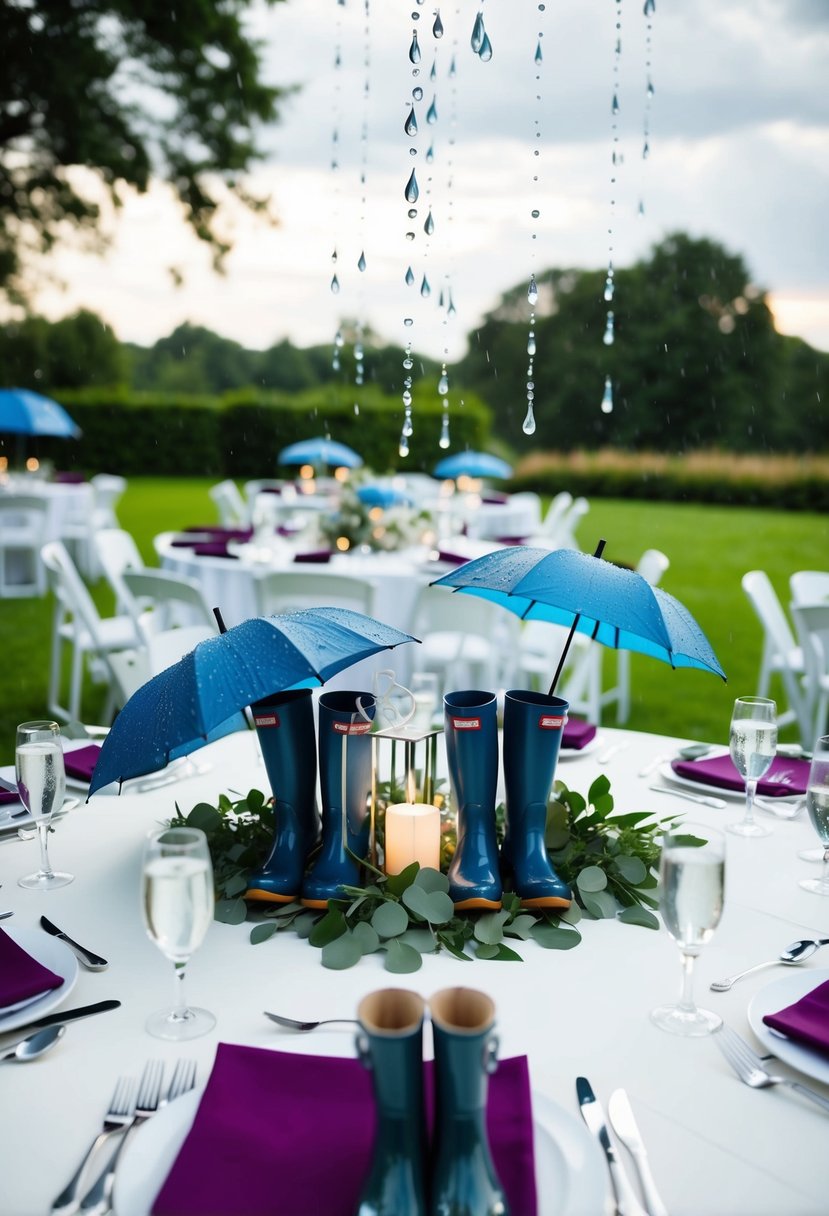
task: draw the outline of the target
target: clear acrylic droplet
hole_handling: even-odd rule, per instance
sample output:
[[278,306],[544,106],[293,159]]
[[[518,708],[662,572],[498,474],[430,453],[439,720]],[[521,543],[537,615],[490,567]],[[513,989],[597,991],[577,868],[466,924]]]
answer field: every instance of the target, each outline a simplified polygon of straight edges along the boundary
[[413,360],[407,356],[403,361],[402,365],[404,369],[411,370],[413,367]]
[[528,339],[527,347],[527,351],[528,355],[535,356],[536,352],[536,343],[534,333],[531,332]]
[[655,13],[655,0],[645,0],[643,10],[644,16],[649,17]]
[[431,293],[431,288],[425,275],[424,274],[422,281],[420,289],[420,293],[423,298],[428,297]]
[[416,202],[419,196],[419,189],[414,169],[412,172],[405,188],[404,194],[406,201],[412,203]]
[[607,346],[613,345],[614,341],[614,314],[612,310],[607,312],[606,328],[603,337],[603,343]]
[[647,159],[649,155],[649,144],[647,140],[643,143],[642,156],[643,159]]
[[534,307],[538,300],[538,289],[534,275],[532,275],[527,292],[527,299],[529,304]]
[[608,302],[612,301],[614,296],[614,283],[612,277],[607,277],[605,282],[604,293],[604,300]]
[[337,330],[334,341],[337,348],[341,348],[344,344],[344,339],[341,330]]
[[401,436],[398,451],[400,457],[405,459],[409,454],[409,445],[405,436]]
[[426,118],[427,123],[432,125],[436,123],[438,115],[436,105],[436,98],[433,97],[432,101],[427,111]]
[[444,33],[444,29],[438,9],[435,15],[435,20],[432,29],[433,36],[437,39],[441,38]]
[[444,412],[441,424],[441,430],[439,440],[439,447],[444,450],[450,446],[449,421],[449,417],[447,412]]
[[479,53],[478,54],[480,59],[484,62],[488,62],[491,60],[493,52],[490,40],[487,34],[485,32]]
[[611,112],[614,116],[618,115],[620,107],[619,106],[618,96],[614,93],[612,100]]
[[340,289],[339,281],[336,273],[332,278],[330,286],[330,289],[333,294],[338,294]]
[[413,319],[410,317],[406,317],[404,320],[404,326],[409,327],[413,326]]
[[446,396],[449,391],[449,384],[448,375],[444,372],[441,376],[438,383],[438,392],[440,396]]
[[650,78],[648,78],[646,88],[646,94],[648,98],[653,98],[655,93],[655,89],[653,84]]
[[421,52],[418,41],[416,30],[413,30],[412,39],[409,50],[409,61],[414,64],[421,62]]
[[407,406],[411,405],[412,401],[412,395],[409,390],[405,390],[402,395],[402,399],[403,403]]
[[613,396],[611,380],[609,376],[605,377],[604,391],[601,403],[601,409],[603,413],[610,414],[613,410]]
[[366,269],[367,264],[365,256],[364,251],[360,255],[357,265],[359,271],[363,273]]
[[407,212],[408,218],[412,219],[416,218],[418,213],[417,208],[410,208]]
[[435,227],[431,211],[430,211],[424,224],[424,230],[427,235],[431,236],[434,232]]
[[360,408],[359,403],[355,402],[353,407],[353,411],[355,415],[359,415],[360,411]]
[[524,434],[531,435],[535,433],[536,425],[533,408],[531,401],[528,405],[527,412],[522,425],[522,430]]
[[411,265],[407,269],[405,276],[405,282],[407,286],[412,286],[415,281],[415,277]]
[[431,143],[427,150],[425,159],[430,165],[434,159],[434,147]]
[[418,126],[414,106],[413,104],[404,122],[404,131],[408,136],[413,137],[417,134]]
[[540,40],[537,44],[537,46],[534,57],[534,62],[538,65],[542,63],[543,58]]
[[483,16],[483,12],[479,10],[474,23],[471,38],[471,49],[477,54],[479,54],[482,46],[485,35],[485,30]]

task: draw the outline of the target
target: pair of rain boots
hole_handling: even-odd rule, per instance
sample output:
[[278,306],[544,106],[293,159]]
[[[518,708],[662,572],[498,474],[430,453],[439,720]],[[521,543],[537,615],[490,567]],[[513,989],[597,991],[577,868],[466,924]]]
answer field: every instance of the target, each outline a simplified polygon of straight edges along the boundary
[[[275,829],[272,850],[261,869],[249,875],[245,898],[283,904],[299,900],[310,908],[326,908],[328,900],[340,894],[343,885],[356,885],[360,880],[358,859],[366,855],[369,843],[369,801],[371,786],[371,726],[375,710],[375,698],[371,693],[343,691],[324,693],[319,700],[319,739],[317,744],[311,688],[283,692],[258,702],[251,707],[274,800]],[[322,839],[320,851],[309,871],[305,872],[307,859],[320,837],[320,821],[316,804],[317,755],[322,805]]]
[[506,816],[506,831],[499,858],[496,834],[495,809],[498,767],[497,701],[491,692],[473,690],[448,693],[445,697],[445,738],[451,788],[457,810],[457,847],[448,871],[449,893],[457,910],[496,910],[501,907],[503,880],[509,877],[525,908],[567,909],[573,896],[550,862],[545,845],[547,805],[569,704],[556,696],[514,689],[505,694],[503,740]]
[[430,1153],[425,1114],[422,1039],[426,1002],[416,993],[401,989],[385,989],[363,998],[358,1009],[358,1053],[371,1074],[377,1117],[372,1159],[355,1216],[509,1216],[506,1199],[492,1161],[486,1127],[486,1100],[489,1074],[496,1068],[495,1005],[487,995],[465,987],[439,991],[429,1002],[434,1040],[435,1122]]

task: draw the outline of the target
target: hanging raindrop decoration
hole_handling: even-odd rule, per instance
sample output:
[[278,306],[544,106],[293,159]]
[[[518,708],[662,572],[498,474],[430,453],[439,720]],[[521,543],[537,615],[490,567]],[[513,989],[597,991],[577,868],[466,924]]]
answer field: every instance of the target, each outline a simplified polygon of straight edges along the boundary
[[[604,291],[604,301],[609,304],[613,301],[615,292],[613,257],[614,253],[617,177],[621,163],[619,144],[620,80],[621,42],[621,0],[615,0],[615,36],[612,83],[611,118],[611,160],[610,197],[608,231],[608,263]],[[601,405],[602,412],[608,414],[613,411],[613,393],[611,378],[607,375]],[[603,341],[606,346],[612,346],[615,340],[614,312],[608,308]]]
[[491,60],[493,51],[490,40],[485,28],[483,12],[483,0],[482,0],[481,7],[476,16],[474,23],[470,41],[473,52],[484,62]]
[[[355,385],[363,387],[365,377],[364,350],[363,338],[364,327],[361,319],[365,313],[364,290],[362,276],[368,267],[365,252],[365,241],[367,198],[368,126],[371,68],[370,9],[370,0],[364,0],[363,57],[364,78],[363,93],[363,110],[360,135],[360,190],[361,194],[359,223],[361,252],[357,264],[360,278],[355,339],[353,348]],[[355,402],[354,413],[359,415],[359,403]]]
[[[414,26],[408,51],[408,58],[411,65],[411,75],[415,82],[411,95],[412,99],[404,125],[404,133],[411,142],[409,149],[410,156],[416,159],[418,152],[417,143],[420,131],[416,108],[423,100],[423,88],[417,83],[422,55],[417,28]],[[402,399],[404,414],[398,449],[400,459],[409,456],[409,440],[413,432],[412,415],[412,392],[413,376],[412,340],[408,338],[405,345],[403,363],[404,374]],[[412,242],[417,238],[414,222],[418,216],[417,204],[420,197],[420,188],[415,167],[413,166],[403,191],[404,199],[408,205],[407,212],[408,225],[405,234],[406,241]],[[404,276],[407,287],[412,288],[417,280],[410,264]],[[412,328],[414,321],[410,314],[404,317],[404,327]],[[428,283],[424,275],[421,290],[422,296],[429,293]],[[411,13],[412,22],[419,22],[420,14],[416,10]],[[416,0],[417,5],[422,5],[423,0]]]
[[[652,18],[655,12],[655,0],[644,0],[643,12],[646,24],[645,39],[645,92],[643,126],[642,161],[647,162],[650,152],[650,123],[652,100],[655,92],[652,79],[652,52],[653,46],[652,39],[653,27]],[[644,198],[644,190],[640,194],[638,209],[638,216],[643,217],[645,213]]]
[[[531,212],[532,228],[532,268],[527,293],[527,301],[530,308],[530,318],[527,348],[528,359],[526,387],[527,409],[522,426],[523,434],[530,436],[536,432],[536,422],[534,412],[535,390],[535,374],[536,338],[535,333],[536,311],[539,295],[535,272],[537,231],[535,231],[540,214],[538,207],[533,205]],[[532,179],[532,196],[537,197],[539,177],[538,171],[540,154],[541,124],[538,116],[542,99],[540,82],[543,59],[542,46],[543,31],[539,30],[534,56],[536,89],[535,101],[537,113],[534,120],[535,132],[533,155],[535,164]],[[545,4],[541,2],[538,6],[539,15],[545,13]]]
[[[450,385],[447,367],[449,353],[448,342],[448,318],[455,315],[455,306],[453,301],[450,270],[448,265],[444,272],[444,284],[441,290],[438,305],[443,311],[442,326],[444,333],[443,359],[441,373],[438,383],[438,393],[441,399],[441,425],[438,443],[440,449],[447,450],[451,445],[449,406],[449,391]],[[446,165],[446,198],[447,202],[446,229],[450,234],[453,220],[453,183],[454,153],[457,106],[456,63],[457,41],[455,37],[448,72],[450,87],[450,104],[448,150]],[[438,12],[433,32],[437,39],[443,35],[442,23],[437,33]],[[451,257],[453,245],[450,235],[446,243],[447,257]],[[429,160],[434,151],[430,145]]]
[[[342,114],[341,79],[342,57],[342,20],[338,11],[335,26],[334,70],[333,79],[334,98],[333,103],[334,124],[332,130],[330,167],[333,180],[333,225],[335,237],[331,260],[334,267],[330,284],[331,294],[338,295],[340,291],[340,283],[337,271],[338,256],[337,235],[339,220],[340,187],[339,180],[339,126]],[[342,331],[338,328],[335,337],[332,358],[332,368],[335,372],[340,370],[343,341]],[[344,5],[344,0],[338,0],[338,9]]]

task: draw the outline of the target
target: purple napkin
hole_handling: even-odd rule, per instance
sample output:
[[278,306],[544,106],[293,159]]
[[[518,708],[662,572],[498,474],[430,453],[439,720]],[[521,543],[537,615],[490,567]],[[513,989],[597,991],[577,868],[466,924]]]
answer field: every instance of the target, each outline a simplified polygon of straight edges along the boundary
[[0,928],[0,1010],[7,1007],[48,992],[64,984],[63,978],[41,964],[24,950],[4,931]]
[[332,555],[330,550],[320,550],[316,551],[300,552],[294,554],[293,559],[294,563],[328,563]]
[[462,565],[466,563],[470,560],[468,556],[461,555],[444,550],[438,550],[438,561],[450,564],[458,565]]
[[66,775],[75,779],[86,782],[90,781],[101,750],[100,744],[90,744],[81,748],[65,752],[64,757],[64,764]]
[[86,479],[83,473],[70,471],[59,471],[54,473],[52,480],[55,484],[76,485],[84,483]]
[[0,789],[0,807],[14,803],[19,803],[20,801],[19,795],[16,790],[8,790]]
[[228,552],[226,541],[213,541],[209,542],[196,544],[193,549],[193,553],[198,556],[209,556],[237,560],[237,554]]
[[582,750],[596,735],[598,727],[580,719],[569,717],[563,729],[561,747],[569,749]]
[[[671,762],[672,770],[682,777],[727,789],[741,791],[745,788],[743,780],[734,765],[729,754],[725,753],[715,757],[696,760],[675,760]],[[758,782],[757,793],[766,797],[781,797],[805,794],[810,766],[808,761],[800,759],[789,759],[778,755],[774,759],[766,775]]]
[[186,534],[197,534],[211,537],[216,540],[235,540],[246,541],[251,539],[253,534],[253,528],[231,527],[220,525],[208,525],[204,526],[191,526],[181,530]]
[[779,1031],[788,1037],[829,1056],[829,981],[825,981],[795,1003],[778,1012],[764,1015],[763,1022],[773,1029]]
[[527,538],[523,536],[505,535],[500,535],[495,538],[498,543],[508,546],[525,545],[527,542]]
[[[375,1110],[369,1073],[357,1059],[308,1056],[220,1043],[212,1072],[192,1128],[152,1208],[153,1216],[351,1216],[368,1170],[373,1143]],[[505,1188],[512,1216],[536,1216],[530,1087],[526,1056],[502,1061],[489,1083],[488,1128],[496,1170]],[[427,1097],[433,1066],[426,1065]]]

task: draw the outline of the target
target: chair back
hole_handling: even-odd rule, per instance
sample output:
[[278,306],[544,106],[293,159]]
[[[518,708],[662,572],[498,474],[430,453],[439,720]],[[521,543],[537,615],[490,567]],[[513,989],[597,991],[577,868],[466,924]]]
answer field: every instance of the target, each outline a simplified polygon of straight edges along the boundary
[[210,488],[209,493],[218,510],[221,525],[231,527],[248,527],[250,522],[250,512],[235,482],[227,479]]
[[642,555],[636,567],[636,571],[651,585],[655,586],[659,584],[663,575],[670,566],[670,560],[662,551],[655,549],[648,549]]
[[539,536],[550,538],[555,537],[564,514],[573,502],[573,497],[568,491],[561,491],[552,498],[538,532]]
[[275,571],[262,576],[256,581],[257,613],[264,616],[322,606],[329,606],[349,608],[371,616],[373,612],[375,586],[371,580],[345,574],[284,571]]
[[803,604],[808,605],[829,602],[829,572],[825,571],[804,570],[793,573],[790,578],[790,584],[791,596],[793,604]]
[[144,561],[131,534],[124,529],[116,528],[103,528],[95,533],[93,540],[99,564],[116,597],[116,611],[127,612],[137,620],[132,594],[123,577],[125,571],[140,571],[144,569]]
[[444,690],[463,686],[462,681],[469,679],[484,681],[470,686],[494,688],[511,685],[515,665],[519,626],[518,618],[499,604],[481,597],[428,586],[422,588],[418,596],[411,631],[423,644],[413,649],[412,661],[416,669],[442,671]]
[[44,594],[46,582],[40,556],[40,550],[46,538],[48,504],[43,496],[35,494],[0,494],[0,597],[24,597]]
[[767,574],[759,569],[744,574],[742,581],[742,586],[762,626],[766,636],[778,654],[784,655],[796,647],[796,642],[782,605]]
[[47,579],[66,620],[71,621],[76,631],[80,628],[87,630],[94,646],[103,648],[101,636],[101,616],[67,549],[61,541],[49,541],[41,548],[41,557],[47,572]]
[[123,476],[102,473],[94,475],[91,479],[91,484],[93,488],[93,497],[92,520],[94,529],[105,528],[119,528],[119,523],[115,509],[118,502],[123,495],[127,487],[127,481]]
[[162,631],[196,625],[208,628],[213,635],[217,632],[216,622],[198,582],[169,571],[144,568],[140,570],[124,570],[122,577],[132,603],[130,610],[137,625],[146,639]]
[[829,708],[829,604],[807,605],[792,604],[791,610],[804,658],[806,699],[810,717],[809,731],[802,740],[803,745],[810,750],[814,747],[816,740],[829,730],[827,715]]

